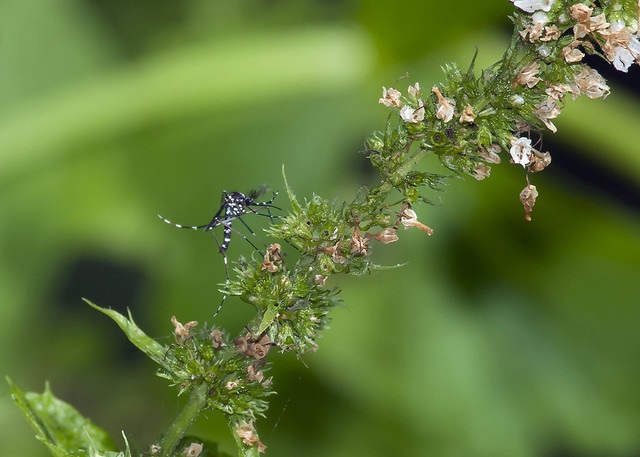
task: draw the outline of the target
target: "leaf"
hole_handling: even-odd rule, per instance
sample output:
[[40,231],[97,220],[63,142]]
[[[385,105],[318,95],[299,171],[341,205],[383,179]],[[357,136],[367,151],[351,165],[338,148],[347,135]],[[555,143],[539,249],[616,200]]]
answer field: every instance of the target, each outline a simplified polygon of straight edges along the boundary
[[265,311],[262,318],[260,325],[256,334],[260,335],[269,328],[276,318],[278,314],[277,306],[271,304]]
[[125,454],[117,453],[113,441],[106,432],[81,415],[75,408],[54,396],[47,382],[43,394],[30,392],[26,393],[21,390],[7,378],[12,391],[12,398],[36,432],[36,437],[46,445],[54,456],[62,457],[70,455],[89,456],[108,455],[113,457]]
[[285,186],[292,210],[293,213],[296,214],[300,213],[302,209],[293,192],[287,180],[284,167],[284,163],[282,166],[282,174]]
[[143,352],[149,356],[153,361],[165,367],[167,348],[145,334],[134,322],[130,312],[128,312],[128,318],[114,310],[100,307],[88,300],[83,298],[85,302],[95,309],[105,314],[113,319],[124,332],[130,341]]

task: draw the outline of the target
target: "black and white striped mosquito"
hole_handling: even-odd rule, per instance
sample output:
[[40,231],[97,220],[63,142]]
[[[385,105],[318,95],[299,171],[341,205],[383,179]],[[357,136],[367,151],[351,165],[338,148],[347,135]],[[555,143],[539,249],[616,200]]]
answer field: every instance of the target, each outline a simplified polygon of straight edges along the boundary
[[[273,203],[277,195],[276,191],[270,200],[262,202],[254,201],[264,192],[264,188],[249,192],[248,196],[238,191],[231,192],[223,191],[220,207],[212,218],[209,223],[201,225],[186,225],[173,222],[158,214],[159,218],[166,223],[182,229],[201,230],[211,233],[222,255],[225,269],[226,281],[230,280],[227,253],[230,244],[232,233],[236,233],[249,243],[253,248],[260,252],[259,248],[245,235],[232,227],[234,221],[239,220],[252,235],[256,234],[241,217],[245,215],[252,214],[268,217],[272,220],[277,217],[271,214],[271,208],[280,210]],[[218,239],[213,230],[222,225],[222,243]],[[213,317],[215,318],[220,311],[227,297],[225,293]]]

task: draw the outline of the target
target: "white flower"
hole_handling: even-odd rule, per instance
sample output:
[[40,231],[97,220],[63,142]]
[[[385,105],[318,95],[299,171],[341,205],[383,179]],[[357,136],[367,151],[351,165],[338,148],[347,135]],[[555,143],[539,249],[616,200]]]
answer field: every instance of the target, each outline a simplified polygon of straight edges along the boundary
[[444,97],[437,87],[433,86],[431,90],[436,96],[438,100],[437,103],[436,117],[441,120],[445,123],[449,122],[453,118],[455,107],[455,100],[448,98]]
[[414,109],[411,107],[406,105],[400,109],[400,114],[401,118],[406,122],[413,123],[418,123],[424,120],[425,114],[425,109],[422,105],[419,109]]
[[379,103],[383,104],[384,106],[391,107],[401,107],[402,103],[400,100],[401,94],[397,89],[391,88],[388,89],[384,87],[383,88],[382,98],[379,99]]
[[614,54],[612,62],[615,68],[620,71],[627,72],[629,67],[634,63],[634,57],[632,53],[626,48],[621,46],[614,47]]
[[417,98],[420,94],[420,86],[418,82],[416,82],[413,86],[409,86],[408,89],[408,93],[412,96]]
[[637,36],[632,34],[632,29],[626,26],[625,22],[621,19],[617,19],[612,21],[609,27],[600,31],[600,33],[606,40],[603,47],[606,56],[613,64],[616,69],[620,71],[627,72],[631,64],[640,59],[640,42]]
[[399,216],[399,220],[403,225],[405,230],[410,228],[415,227],[423,231],[430,236],[433,234],[433,229],[425,225],[418,221],[416,213],[405,204],[404,209],[400,212]]
[[536,11],[542,10],[546,12],[550,11],[551,7],[555,2],[555,0],[510,0],[515,6],[529,13],[532,13]]
[[524,167],[531,162],[531,159],[533,155],[533,149],[531,145],[531,139],[523,137],[518,138],[512,137],[510,141],[512,146],[509,151],[513,161],[515,163],[521,164]]
[[541,11],[536,11],[531,17],[532,20],[534,24],[539,24],[543,25],[547,23],[549,19],[547,14],[546,13]]

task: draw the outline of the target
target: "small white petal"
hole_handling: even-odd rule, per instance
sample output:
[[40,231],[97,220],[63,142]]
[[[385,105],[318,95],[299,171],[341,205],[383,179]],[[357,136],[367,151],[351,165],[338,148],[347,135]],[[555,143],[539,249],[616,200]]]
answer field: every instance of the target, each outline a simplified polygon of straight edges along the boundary
[[511,141],[512,146],[509,151],[514,163],[520,164],[524,167],[530,163],[532,155],[531,139],[523,137],[519,138],[513,138]]
[[615,48],[615,56],[613,62],[612,62],[615,68],[620,71],[627,72],[629,68],[634,61],[634,57],[630,51],[623,47],[620,46]]
[[530,13],[534,13],[536,11],[542,10],[546,12],[550,11],[551,7],[555,2],[555,0],[510,0],[515,6],[521,9],[526,12]]
[[531,18],[534,24],[541,24],[543,25],[547,23],[549,19],[547,14],[542,11],[538,11],[533,14],[532,14]]

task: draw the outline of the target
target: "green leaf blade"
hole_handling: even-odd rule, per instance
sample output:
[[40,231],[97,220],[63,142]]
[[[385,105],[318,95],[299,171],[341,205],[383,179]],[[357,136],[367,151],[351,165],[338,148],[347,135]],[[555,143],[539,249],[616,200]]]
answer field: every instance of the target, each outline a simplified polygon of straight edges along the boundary
[[95,309],[112,318],[123,331],[129,340],[137,347],[154,361],[164,367],[165,357],[167,352],[167,348],[145,334],[134,322],[130,312],[128,314],[128,318],[114,310],[103,308],[95,304],[88,300],[83,298],[85,302]]
[[24,392],[7,379],[11,388],[13,400],[36,432],[37,439],[44,443],[55,457],[64,457],[70,455],[85,455],[89,456],[109,454],[113,455],[117,452],[113,441],[107,433],[80,414],[77,410],[67,403],[55,397],[47,384],[44,393]]

